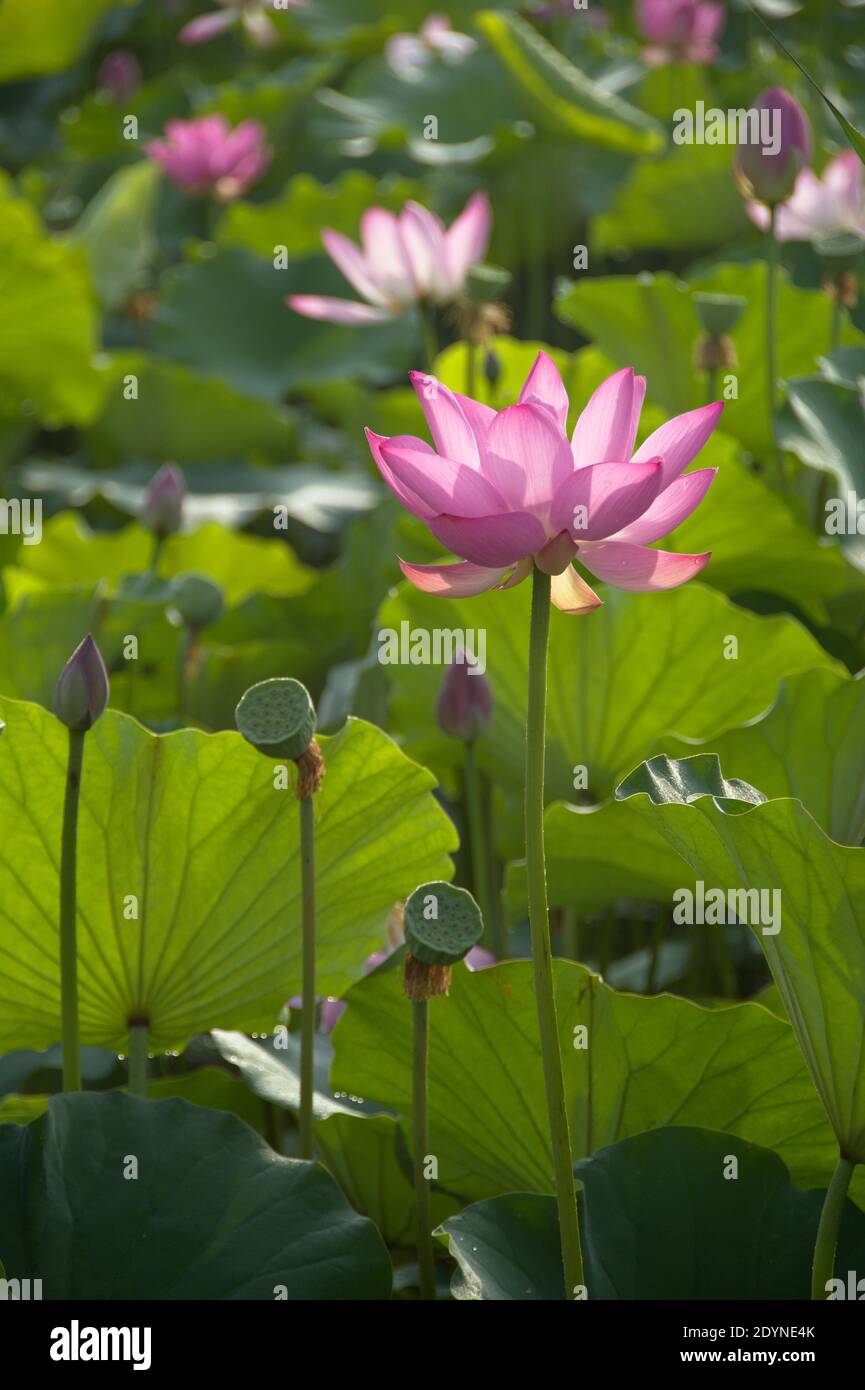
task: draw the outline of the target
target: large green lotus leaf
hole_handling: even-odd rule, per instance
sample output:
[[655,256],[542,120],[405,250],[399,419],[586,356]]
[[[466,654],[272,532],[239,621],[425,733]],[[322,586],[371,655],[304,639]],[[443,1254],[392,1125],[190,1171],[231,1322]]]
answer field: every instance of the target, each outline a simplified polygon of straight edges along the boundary
[[[148,1018],[152,1046],[167,1049],[216,1024],[245,1031],[266,1030],[286,999],[300,990],[300,889],[298,812],[292,789],[275,790],[273,765],[234,732],[208,736],[189,729],[155,738],[129,717],[107,711],[87,737],[79,824],[78,927],[82,1041],[121,1047],[131,1016]],[[318,990],[336,996],[361,974],[365,957],[383,941],[388,911],[419,882],[449,875],[456,832],[431,795],[433,776],[406,758],[380,730],[351,720],[337,736],[321,740],[327,773],[316,801]],[[0,810],[4,831],[0,862],[0,921],[4,946],[0,969],[0,1045],[39,1046],[56,1041],[60,1029],[59,952],[57,929],[58,871],[66,741],[64,728],[39,706],[1,700],[0,715],[7,723],[0,745]],[[138,919],[123,916],[130,894],[138,899]]]
[[113,174],[87,206],[75,227],[72,239],[84,247],[94,285],[101,301],[108,308],[120,307],[140,285],[158,250],[155,220],[160,175],[158,165],[147,160],[142,160]]
[[[561,959],[554,962],[559,1029],[574,1158],[580,1158],[624,1137],[671,1123],[710,1126],[778,1150],[798,1183],[827,1183],[837,1160],[837,1148],[789,1025],[755,1003],[711,1010],[672,996],[646,997],[615,992],[582,966]],[[513,1190],[551,1191],[552,1171],[531,965],[516,961],[473,972],[457,966],[449,998],[430,1005],[430,1152],[438,1156],[441,1187],[473,1201]],[[411,1011],[397,970],[374,972],[351,990],[347,1010],[334,1029],[333,1087],[376,1100],[406,1118],[411,1114]],[[578,1024],[587,1027],[588,1048],[576,1048]]]
[[[178,1100],[146,1101],[131,1096],[75,1094],[52,1098],[47,1115],[26,1127],[0,1125],[0,1252],[8,1278],[41,1278],[46,1299],[258,1300],[332,1300],[389,1298],[392,1266],[375,1225],[354,1212],[331,1177],[318,1165],[279,1157],[239,1119]],[[138,1161],[135,1179],[128,1178],[131,1157]]]
[[[661,735],[673,732],[689,738],[704,738],[761,713],[770,704],[781,676],[833,662],[798,623],[786,617],[757,617],[702,586],[693,584],[664,594],[631,594],[605,587],[603,608],[578,620],[553,612],[548,687],[546,789],[549,800],[574,798],[574,767],[586,766],[590,794],[599,800],[610,793],[618,780],[654,750]],[[453,601],[426,595],[405,584],[380,609],[378,628],[399,631],[402,622],[417,630],[483,630],[486,634],[487,674],[493,689],[493,721],[478,745],[479,761],[500,784],[517,789],[523,786],[530,586]],[[441,774],[461,763],[462,746],[439,731],[433,716],[443,668],[430,665],[395,664],[384,667],[392,686],[391,713],[394,729],[403,736],[412,755]],[[725,659],[725,643],[730,636],[738,639],[738,658]],[[747,778],[747,770],[729,769]]]
[[724,777],[720,759],[716,754],[695,754],[686,758],[672,759],[666,755],[659,755],[641,764],[616,788],[616,799],[623,799],[638,794],[646,794],[654,804],[688,804],[705,796],[711,797],[719,808],[729,814],[743,811],[750,806],[764,802],[766,798],[761,791],[740,779]]
[[[227,604],[235,605],[251,594],[300,595],[315,583],[315,572],[300,563],[285,542],[240,534],[216,523],[208,523],[192,531],[170,537],[165,544],[160,563],[160,576],[167,579],[189,571],[202,571],[222,587]],[[153,547],[152,535],[136,522],[114,532],[92,532],[72,510],[51,519],[45,526],[40,546],[20,546],[16,564],[38,580],[38,588],[105,582],[113,588],[123,576],[142,573],[149,568]]]
[[[865,570],[865,541],[859,530],[858,500],[865,491],[865,452],[862,441],[865,422],[865,407],[861,383],[848,383],[814,377],[793,379],[788,386],[788,405],[779,422],[780,437],[784,445],[810,468],[831,474],[823,514],[819,516],[819,525],[833,535],[839,524],[838,539],[848,558],[860,570]],[[845,508],[839,518],[831,505],[839,499]],[[849,355],[858,350],[846,349]]]
[[112,8],[117,8],[116,0],[5,0],[0,9],[0,81],[6,82],[15,79],[62,71],[74,62],[98,21]]
[[[592,242],[599,252],[640,249],[715,248],[740,236],[749,226],[742,200],[731,176],[732,152],[729,146],[694,145],[676,146],[664,159],[638,162],[624,187],[618,192],[609,211],[598,217],[593,224]],[[684,107],[687,103],[680,98],[678,104]]]
[[[768,798],[797,797],[834,841],[857,846],[865,835],[865,682],[835,671],[817,669],[782,680],[775,703],[764,717],[711,739],[706,747],[718,756],[726,775],[742,774]],[[667,905],[682,879],[681,864],[645,800],[609,801],[591,809],[557,804],[548,807],[545,818],[547,871],[551,906],[574,906],[585,913],[607,907],[624,898],[639,898]],[[514,918],[526,910],[525,865],[515,863],[508,870],[508,902]],[[694,749],[680,739],[662,738],[659,743],[671,754],[682,758]]]
[[299,173],[289,180],[279,198],[269,203],[251,204],[240,200],[229,206],[220,224],[216,239],[220,246],[243,246],[263,257],[272,257],[276,247],[284,246],[290,256],[308,256],[321,250],[321,229],[329,228],[356,240],[362,215],[372,204],[398,212],[406,201],[420,196],[418,184],[408,179],[378,181],[365,171],[350,169],[331,184],[322,184],[309,173]]
[[[583,1186],[581,1205],[586,1284],[589,1298],[691,1300],[808,1300],[814,1245],[825,1193],[797,1189],[779,1155],[733,1136],[677,1125],[624,1140],[577,1164],[576,1173]],[[835,1272],[846,1281],[848,1270],[861,1269],[865,1254],[865,1215],[849,1201],[845,1203]]]
[[[415,1248],[416,1243],[416,1210],[412,1180],[411,1158],[400,1125],[394,1117],[384,1114],[367,1116],[336,1113],[315,1125],[315,1139],[325,1164],[354,1208],[374,1221],[389,1247]],[[459,1205],[458,1200],[435,1189],[434,1184],[431,1193],[432,1221],[439,1222],[453,1214]]]
[[[21,408],[52,426],[87,424],[97,413],[105,387],[104,379],[92,362],[97,349],[98,325],[95,298],[89,279],[84,249],[66,245],[48,236],[33,205],[16,195],[6,175],[0,175],[0,299],[3,305],[4,331],[0,348],[0,414],[16,416]],[[8,5],[0,10],[0,27],[10,23]],[[0,52],[5,58],[4,45],[0,37]]]
[[771,800],[741,816],[727,817],[703,799],[689,806],[673,805],[651,808],[663,836],[688,867],[684,887],[696,880],[728,890],[753,889],[780,894],[780,925],[776,931],[754,922],[749,924],[760,942],[821,1099],[843,1152],[857,1163],[865,1163],[865,1075],[861,1063],[865,1021],[865,853],[859,848],[838,845],[829,839],[797,799]]
[[[285,1109],[298,1110],[300,1102],[300,1047],[298,1037],[289,1033],[285,1041],[290,1045],[283,1050],[267,1048],[242,1033],[213,1029],[212,1038],[220,1055],[226,1063],[237,1068],[245,1084],[252,1093],[268,1103]],[[320,1075],[318,1049],[316,1045],[315,1091],[313,1097],[313,1108],[316,1119],[324,1119],[334,1114],[357,1113],[357,1105],[349,1106],[333,1096],[324,1076]]]
[[[718,467],[718,474],[698,510],[662,542],[663,548],[690,553],[713,552],[701,581],[732,596],[756,592],[779,596],[816,624],[828,624],[831,615],[827,605],[834,600],[844,603],[852,591],[863,594],[865,587],[859,574],[847,561],[840,546],[822,543],[806,523],[798,518],[784,500],[745,465],[735,442],[725,435],[715,435],[700,452],[696,467]],[[759,517],[760,541],[755,544],[755,530],[742,522],[744,517]]]
[[[129,459],[165,460],[203,462],[259,456],[281,462],[291,455],[296,433],[292,418],[283,407],[241,395],[219,379],[198,377],[186,367],[139,352],[120,352],[113,356],[104,410],[87,435],[88,446],[100,464],[117,465]],[[138,399],[124,397],[124,378],[130,374],[138,377]]]
[[512,13],[487,9],[477,16],[476,22],[529,105],[530,115],[541,130],[550,135],[566,136],[613,151],[637,154],[656,152],[663,148],[665,141],[663,129],[657,121],[589,77],[571,62],[526,21]]
[[[798,1190],[777,1154],[728,1134],[681,1126],[671,1126],[613,1144],[578,1164],[584,1268],[589,1299],[663,1300],[753,1299],[804,1300],[810,1298],[810,1267],[824,1192]],[[461,1268],[454,1282],[454,1298],[481,1300],[562,1300],[561,1255],[554,1197],[517,1192],[474,1204],[443,1223],[442,1232]],[[845,1206],[835,1273],[846,1281],[849,1270],[859,1269],[865,1256],[865,1215],[848,1201]]]
[[563,1278],[560,1239],[555,1199],[535,1193],[512,1193],[475,1203],[443,1222],[436,1234],[445,1241],[459,1268],[452,1281],[452,1296],[459,1301],[556,1301],[561,1299]]
[[[726,402],[723,429],[755,452],[765,452],[770,442],[766,403],[765,326],[765,265],[761,263],[719,265],[685,284],[669,274],[590,278],[562,288],[557,307],[558,316],[590,337],[619,366],[631,366],[648,377],[648,398],[672,414],[699,406],[705,399],[705,374],[698,372],[693,361],[694,346],[700,332],[693,305],[694,291],[740,295],[747,299],[747,308],[732,335],[737,357],[738,399]],[[784,379],[811,371],[817,351],[830,341],[832,305],[820,291],[796,288],[782,275],[778,288],[778,374]],[[861,334],[848,323],[842,331],[842,343],[861,343]]]
[[160,305],[154,329],[154,346],[158,351],[202,375],[219,377],[243,396],[279,402],[288,388],[350,376],[378,384],[387,383],[411,366],[420,330],[410,314],[389,323],[347,330],[344,326],[312,321],[288,309],[284,299],[291,293],[322,293],[353,299],[357,296],[336,269],[322,258],[291,261],[286,269],[275,269],[272,259],[257,258],[244,248],[228,247],[207,258],[187,263],[164,277]]

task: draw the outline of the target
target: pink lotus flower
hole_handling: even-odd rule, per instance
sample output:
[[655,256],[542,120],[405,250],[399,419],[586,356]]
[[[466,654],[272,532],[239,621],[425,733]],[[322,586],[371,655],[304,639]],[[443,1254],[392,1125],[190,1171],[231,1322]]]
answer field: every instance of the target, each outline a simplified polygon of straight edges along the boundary
[[[222,8],[220,12],[202,16],[186,24],[178,36],[180,42],[189,45],[194,45],[209,41],[239,22],[253,43],[261,47],[271,46],[279,41],[279,31],[268,16],[263,0],[214,0]],[[305,0],[284,0],[279,8],[286,9],[299,7]]]
[[638,28],[650,45],[643,53],[645,61],[655,66],[673,61],[704,65],[712,62],[718,53],[716,41],[727,22],[724,4],[700,0],[636,0],[635,15]]
[[455,564],[414,565],[399,560],[405,577],[423,591],[455,598],[515,585],[530,575],[534,564],[552,576],[552,600],[563,612],[584,613],[602,602],[571,565],[575,556],[597,577],[619,588],[642,592],[674,588],[693,578],[706,564],[711,554],[680,554],[649,548],[691,514],[704,496],[717,470],[705,469],[682,476],[715,428],[724,404],[710,404],[669,420],[633,452],[646,382],[628,367],[602,382],[579,417],[570,443],[567,437],[568,396],[558,371],[547,353],[540,352],[516,403],[500,412],[448,389],[434,378],[411,373],[436,448],[410,436],[386,438],[366,430],[371,451],[384,480],[399,501],[424,522],[443,546],[462,558]]
[[[776,215],[776,235],[780,241],[804,241],[815,242],[840,233],[851,232],[865,239],[865,182],[862,162],[854,151],[848,150],[828,161],[821,178],[808,168],[799,172],[791,197],[779,206]],[[763,230],[768,229],[770,218],[769,207],[755,201],[748,201],[747,212],[752,221]]]
[[141,67],[135,54],[127,50],[116,50],[109,53],[101,64],[97,77],[97,88],[107,93],[111,100],[118,103],[131,100],[140,89],[142,78]]
[[437,57],[446,63],[453,65],[458,63],[477,49],[477,42],[470,36],[454,31],[446,15],[430,15],[423,24],[418,35],[403,33],[392,35],[385,47],[385,57],[392,70],[403,80],[416,81],[421,77],[426,67]]
[[222,115],[213,114],[189,121],[171,120],[166,123],[164,140],[152,140],[147,147],[148,156],[162,166],[170,179],[188,194],[196,196],[214,196],[219,202],[228,202],[242,195],[268,168],[272,156],[264,141],[264,127],[256,120],[246,120],[232,130]]
[[370,208],[361,219],[361,248],[337,232],[324,228],[321,236],[327,252],[349,282],[367,302],[363,303],[316,295],[290,295],[286,301],[290,308],[307,317],[342,324],[357,324],[387,321],[399,316],[422,299],[437,304],[448,304],[462,292],[469,267],[483,259],[491,232],[491,209],[485,193],[476,193],[448,230],[439,218],[417,203],[408,202],[398,216],[382,208]]

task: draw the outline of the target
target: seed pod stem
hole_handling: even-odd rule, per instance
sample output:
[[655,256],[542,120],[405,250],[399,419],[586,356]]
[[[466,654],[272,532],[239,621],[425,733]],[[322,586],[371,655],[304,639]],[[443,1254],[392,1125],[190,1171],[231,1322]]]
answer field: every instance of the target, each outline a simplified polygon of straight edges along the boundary
[[464,768],[466,805],[468,820],[474,894],[480,908],[486,926],[488,947],[499,960],[504,958],[504,951],[500,936],[498,918],[493,909],[493,896],[485,841],[480,782],[475,743],[471,741],[465,744],[465,759]]
[[79,1018],[78,1013],[77,938],[77,830],[85,732],[70,728],[61,846],[60,903],[61,1005],[63,1057],[63,1091],[81,1090]]
[[311,1159],[313,1155],[313,1073],[316,1008],[316,962],[315,841],[314,799],[311,795],[299,798],[302,905],[302,993],[303,1003],[301,1027],[300,1093],[299,1128],[300,1134],[300,1158]]
[[424,1171],[429,1143],[428,1120],[428,1061],[429,1039],[429,1006],[427,1000],[417,1000],[412,1003],[413,1025],[413,1109],[412,1113],[415,1197],[417,1230],[416,1235],[420,1282],[420,1296],[422,1300],[435,1300],[435,1266],[431,1230],[431,1208],[429,1182]]

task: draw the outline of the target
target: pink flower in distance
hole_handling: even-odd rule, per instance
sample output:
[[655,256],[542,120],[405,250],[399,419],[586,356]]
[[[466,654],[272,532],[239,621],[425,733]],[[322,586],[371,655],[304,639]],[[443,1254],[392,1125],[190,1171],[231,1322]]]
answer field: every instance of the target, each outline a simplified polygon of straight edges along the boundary
[[366,303],[314,295],[291,295],[286,301],[290,308],[307,317],[342,324],[380,323],[397,317],[422,299],[437,304],[448,304],[461,293],[470,267],[484,258],[491,231],[491,209],[485,193],[476,193],[447,230],[436,215],[414,202],[407,203],[398,216],[382,208],[370,208],[361,219],[361,247],[335,231],[324,229],[321,237],[329,256]]
[[242,195],[264,172],[270,164],[272,153],[266,146],[264,127],[256,120],[246,120],[232,129],[222,115],[213,114],[189,121],[171,120],[166,123],[164,139],[151,141],[147,147],[148,156],[162,166],[170,179],[188,194],[198,196],[214,196],[218,201],[228,202]]
[[569,405],[565,387],[551,358],[541,351],[520,393],[519,402],[498,412],[417,372],[411,375],[436,447],[409,436],[386,438],[366,430],[371,451],[384,480],[401,503],[422,520],[443,546],[462,558],[457,563],[421,565],[400,562],[404,575],[422,591],[455,598],[515,585],[530,575],[534,564],[552,576],[552,601],[566,613],[587,612],[602,602],[571,564],[575,557],[594,575],[618,588],[642,592],[669,589],[687,582],[703,569],[711,554],[680,554],[649,548],[691,514],[704,496],[717,471],[709,468],[683,475],[716,426],[724,404],[710,404],[669,420],[633,452],[646,383],[629,368],[615,373],[600,385],[580,415],[570,442],[565,431]]
[[724,4],[705,0],[636,0],[635,15],[638,29],[651,46],[644,51],[644,60],[654,65],[675,61],[704,65],[712,62],[717,55],[718,50],[716,41],[727,22]]
[[470,36],[454,31],[447,16],[434,14],[428,17],[417,34],[400,33],[392,36],[385,45],[385,56],[390,68],[405,81],[417,81],[426,68],[436,57],[451,65],[457,64],[477,49],[477,42]]
[[[778,207],[776,218],[776,235],[782,241],[815,241],[848,231],[865,239],[865,169],[856,153],[850,149],[829,160],[820,178],[810,168],[799,172],[791,197]],[[752,221],[764,231],[768,228],[770,217],[768,206],[752,200],[747,203],[747,212]]]
[[[261,0],[214,0],[222,8],[215,13],[201,16],[187,23],[178,35],[179,41],[187,45],[195,45],[209,41],[223,33],[235,24],[240,23],[251,40],[260,47],[272,46],[279,41],[279,31],[265,12],[268,7]],[[284,0],[278,8],[286,9],[299,7],[304,0]]]

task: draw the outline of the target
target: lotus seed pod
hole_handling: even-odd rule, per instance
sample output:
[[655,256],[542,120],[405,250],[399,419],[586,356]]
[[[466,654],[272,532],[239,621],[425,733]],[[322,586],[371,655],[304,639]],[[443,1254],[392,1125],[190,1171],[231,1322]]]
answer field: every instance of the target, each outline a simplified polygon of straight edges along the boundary
[[314,737],[316,719],[314,707],[309,693],[301,683],[291,678],[274,678],[256,684],[245,693],[236,707],[235,718],[238,731],[259,751],[273,758],[298,760],[307,750]]
[[697,316],[702,327],[709,336],[718,338],[728,334],[734,330],[747,306],[747,301],[744,297],[720,294],[696,293],[693,298]]
[[426,966],[450,966],[462,959],[483,936],[483,921],[479,907],[470,893],[445,882],[433,882],[417,887],[406,902],[404,920],[406,943],[413,957]]
[[89,633],[78,646],[63,668],[56,687],[54,699],[54,713],[72,731],[82,733],[90,729],[106,708],[109,696],[109,679],[99,648]]
[[205,576],[195,573],[191,573],[178,578],[173,593],[173,603],[188,628],[199,630],[216,622],[222,614],[224,607],[224,598],[222,588]]

